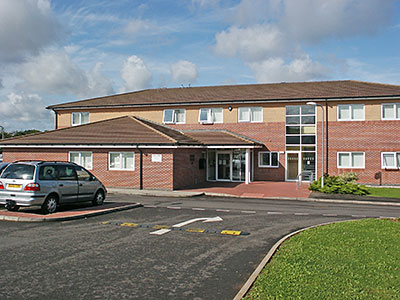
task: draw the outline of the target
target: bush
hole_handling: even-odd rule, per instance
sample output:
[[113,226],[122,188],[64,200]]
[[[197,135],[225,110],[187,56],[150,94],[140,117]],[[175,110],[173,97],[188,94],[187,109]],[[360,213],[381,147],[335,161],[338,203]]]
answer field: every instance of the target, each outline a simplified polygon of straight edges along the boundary
[[369,193],[368,189],[364,185],[360,185],[355,182],[358,180],[358,175],[353,172],[348,172],[337,176],[333,176],[325,175],[324,180],[324,186],[325,187],[321,188],[321,177],[317,180],[310,184],[309,190],[316,191],[329,194],[343,194],[364,195],[368,195]]

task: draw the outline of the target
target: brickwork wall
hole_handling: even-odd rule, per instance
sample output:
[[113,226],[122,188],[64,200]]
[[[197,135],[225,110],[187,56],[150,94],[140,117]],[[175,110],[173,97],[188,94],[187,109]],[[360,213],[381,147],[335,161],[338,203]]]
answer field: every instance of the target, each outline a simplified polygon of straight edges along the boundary
[[[199,169],[199,161],[203,156],[203,152],[205,158],[206,150],[202,149],[175,149],[174,154],[174,168],[173,166],[174,189],[178,189],[181,188],[195,185],[206,181],[206,167],[204,164],[204,169]],[[190,159],[190,155],[194,155],[194,159],[192,162]]]
[[[329,162],[329,174],[336,175],[351,171],[356,172],[359,176],[359,182],[373,184],[400,184],[400,170],[389,170],[381,169],[381,152],[393,152],[400,151],[400,121],[350,121],[348,122],[329,122]],[[337,168],[337,152],[365,152],[365,169],[347,169]],[[318,150],[320,154],[322,149],[321,138],[321,125],[319,122],[318,127]],[[321,172],[322,156],[318,155],[318,171]]]
[[[173,188],[173,149],[143,149],[143,188],[148,189],[167,189],[169,190]],[[135,171],[124,171],[108,170],[108,154],[109,150],[105,149],[83,149],[75,150],[72,151],[93,151],[93,169],[89,170],[107,187],[127,187],[140,188],[140,155],[138,151],[134,149],[135,155]],[[7,149],[3,149],[3,154],[4,162],[10,162],[18,160],[30,160],[63,161],[68,161],[68,155],[69,149]],[[162,154],[162,162],[152,162],[152,154]],[[112,149],[111,152],[132,152],[127,149]]]

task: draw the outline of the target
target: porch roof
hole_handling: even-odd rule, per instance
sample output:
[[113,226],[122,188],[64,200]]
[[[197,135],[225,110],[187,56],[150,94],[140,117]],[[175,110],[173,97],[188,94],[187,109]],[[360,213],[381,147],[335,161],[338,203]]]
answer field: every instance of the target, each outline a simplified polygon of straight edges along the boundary
[[0,141],[0,147],[6,148],[19,147],[61,147],[76,146],[101,147],[135,146],[160,147],[203,147],[220,145],[221,146],[244,146],[248,147],[253,146],[261,146],[262,144],[245,137],[223,130],[215,131],[193,132],[187,133],[153,122],[134,116],[126,116],[77,126],[75,126],[29,135],[10,138]]

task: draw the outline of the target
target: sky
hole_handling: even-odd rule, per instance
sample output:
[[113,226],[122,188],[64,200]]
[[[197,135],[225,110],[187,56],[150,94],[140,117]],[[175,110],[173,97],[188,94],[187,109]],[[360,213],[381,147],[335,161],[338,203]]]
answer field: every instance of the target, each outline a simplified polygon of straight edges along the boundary
[[67,0],[0,0],[0,125],[7,131],[31,129],[47,130],[54,128],[54,112],[44,109],[49,105],[151,88],[304,81],[338,80],[349,79],[400,85],[400,0],[145,0]]

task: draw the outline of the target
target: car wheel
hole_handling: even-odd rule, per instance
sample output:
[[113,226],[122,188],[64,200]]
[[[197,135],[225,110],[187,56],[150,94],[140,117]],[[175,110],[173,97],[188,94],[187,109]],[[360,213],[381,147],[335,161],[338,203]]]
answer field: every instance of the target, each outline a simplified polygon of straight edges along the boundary
[[58,201],[57,196],[53,195],[49,195],[51,196],[48,196],[42,206],[42,211],[47,214],[56,212],[58,204]]
[[15,205],[6,205],[6,209],[9,211],[11,211],[15,212],[19,210],[19,206],[14,204]]
[[97,191],[94,198],[92,202],[94,206],[95,205],[102,205],[104,203],[105,197],[104,192],[102,190],[98,190],[100,191]]

